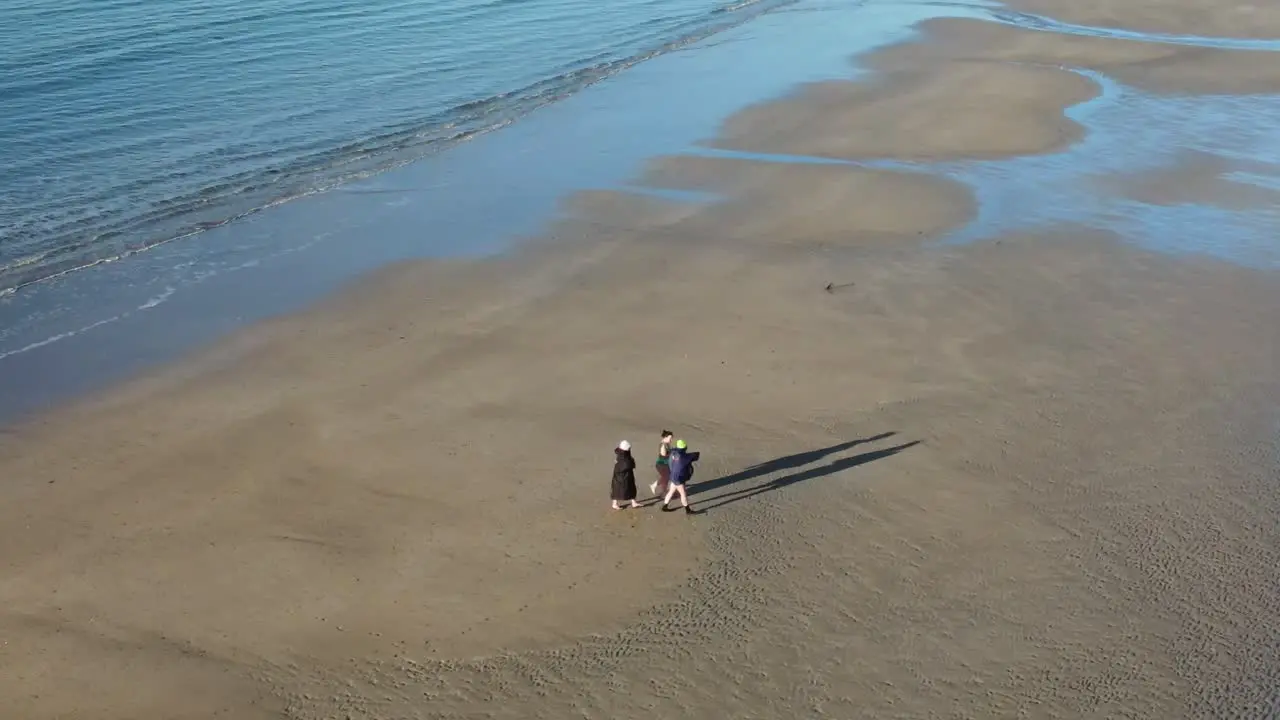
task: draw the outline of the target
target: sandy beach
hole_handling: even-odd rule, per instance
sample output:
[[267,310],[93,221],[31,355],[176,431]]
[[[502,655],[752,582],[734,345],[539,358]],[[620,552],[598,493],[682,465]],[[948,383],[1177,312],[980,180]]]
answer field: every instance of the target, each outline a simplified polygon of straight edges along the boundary
[[[926,172],[868,166],[865,160],[943,161],[1049,153],[1078,141],[1086,129],[1063,113],[1100,93],[1084,68],[1153,93],[1275,92],[1280,82],[1275,54],[1057,34],[962,18],[926,22],[920,38],[859,60],[875,72],[852,81],[820,83],[737,113],[705,147],[777,158],[692,154],[653,158],[637,181],[654,189],[717,192],[722,203],[685,203],[621,191],[580,192],[554,226],[498,259],[397,264],[306,311],[256,325],[192,357],[0,432],[0,691],[13,718],[570,718],[806,717],[1253,718],[1280,712],[1280,634],[1276,425],[1279,283],[1274,273],[1207,257],[1155,254],[1097,227],[1057,225],[956,246],[939,242],[979,211],[970,187]],[[1226,3],[1021,0],[1018,7],[1075,22],[1155,31],[1278,37],[1280,14]],[[703,453],[691,491],[698,516],[608,508],[608,473],[617,440],[635,445],[644,498],[661,427]],[[1275,201],[1269,193],[1220,180],[1233,161],[1191,155],[1169,172],[1098,178],[1121,197],[1247,208]]]

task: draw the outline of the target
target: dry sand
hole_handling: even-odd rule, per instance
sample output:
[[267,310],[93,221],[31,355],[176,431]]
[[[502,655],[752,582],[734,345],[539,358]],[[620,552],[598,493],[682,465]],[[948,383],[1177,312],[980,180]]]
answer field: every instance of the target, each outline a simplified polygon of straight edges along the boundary
[[829,82],[808,85],[787,102],[766,104],[741,112],[728,122],[717,144],[772,153],[839,158],[892,158],[934,160],[990,157],[1053,151],[1080,138],[1082,128],[1062,115],[1064,108],[1095,97],[1098,88],[1082,76],[1058,68],[955,60],[886,71],[869,83]]
[[[1275,710],[1280,631],[1275,430],[1278,285],[1273,275],[1210,261],[1149,255],[1100,232],[1068,228],[943,250],[929,242],[972,214],[967,190],[921,174],[676,156],[655,161],[643,178],[656,186],[721,190],[729,200],[704,208],[606,192],[575,197],[565,220],[518,254],[485,262],[412,264],[387,270],[307,313],[261,325],[191,360],[0,435],[0,693],[13,717],[567,718],[740,717],[1261,717]],[[832,85],[742,113],[718,142],[763,151],[940,158],[1046,151],[1078,133],[1060,111],[1097,91],[1072,72],[1001,65],[1002,43],[984,60],[971,33],[1017,32],[962,23],[933,28],[935,44],[895,48],[881,59],[899,65],[873,87]],[[612,444],[625,437],[636,445],[643,472],[662,426],[674,428],[704,454],[693,491],[701,516],[606,510]],[[1062,40],[1042,33],[1044,48],[1019,35],[1022,53],[1063,53]],[[959,78],[984,94],[977,103],[948,88]],[[957,119],[954,133],[925,132],[940,116]],[[914,145],[896,124],[924,133]]]

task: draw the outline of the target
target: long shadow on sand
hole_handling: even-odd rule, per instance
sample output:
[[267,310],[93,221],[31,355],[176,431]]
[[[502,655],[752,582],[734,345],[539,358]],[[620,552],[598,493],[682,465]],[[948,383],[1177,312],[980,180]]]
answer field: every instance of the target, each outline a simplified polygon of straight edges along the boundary
[[733,474],[697,483],[690,483],[688,495],[691,497],[716,490],[780,471],[795,469],[822,459],[830,455],[845,451],[857,446],[890,438],[898,433],[887,432],[878,435],[844,442],[827,447],[777,458],[752,466]]
[[[698,503],[696,510],[700,513],[805,481],[823,477],[894,455],[918,444],[922,441],[917,440],[891,447],[863,453],[846,458],[838,459],[824,465],[781,477],[756,486],[731,491]],[[845,448],[876,439],[869,439],[843,444]],[[728,484],[716,479],[708,483],[718,483],[722,487]],[[772,462],[776,463],[800,456],[790,456]],[[741,472],[735,476],[727,476],[724,480],[742,475]],[[887,437],[894,433],[888,433],[877,438]],[[820,457],[830,452],[814,451],[823,453]],[[766,473],[757,471],[756,476]],[[735,482],[739,482],[743,479],[739,477]]]

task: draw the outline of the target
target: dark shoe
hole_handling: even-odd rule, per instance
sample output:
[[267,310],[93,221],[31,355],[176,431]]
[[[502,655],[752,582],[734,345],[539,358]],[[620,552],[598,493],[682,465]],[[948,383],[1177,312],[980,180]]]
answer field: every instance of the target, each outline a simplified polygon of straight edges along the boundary
[[671,512],[675,511],[675,508],[673,508],[665,504],[661,506],[661,510],[664,512]]
[[684,509],[685,514],[690,515],[695,515],[698,513],[693,510],[691,506],[685,506]]

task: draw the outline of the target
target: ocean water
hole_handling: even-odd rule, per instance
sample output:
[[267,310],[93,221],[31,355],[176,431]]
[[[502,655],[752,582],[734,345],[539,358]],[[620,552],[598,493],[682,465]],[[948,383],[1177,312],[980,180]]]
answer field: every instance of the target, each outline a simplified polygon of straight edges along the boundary
[[569,82],[518,112],[481,127],[502,126],[470,138],[413,149],[323,192],[314,192],[112,261],[56,274],[0,295],[0,429],[28,415],[179,358],[254,322],[300,309],[345,284],[385,265],[409,259],[486,256],[507,250],[529,236],[542,234],[573,193],[586,189],[627,189],[647,158],[686,150],[715,134],[721,122],[740,108],[784,94],[798,83],[850,76],[852,54],[910,37],[912,25],[937,13],[933,3],[896,0],[799,0],[795,3],[762,1],[751,5],[709,5],[696,29],[609,67],[614,69]]
[[1,0],[0,9],[0,179],[0,293],[214,227],[254,211],[408,162],[502,125],[645,59],[679,48],[757,16],[789,0],[169,0]]

